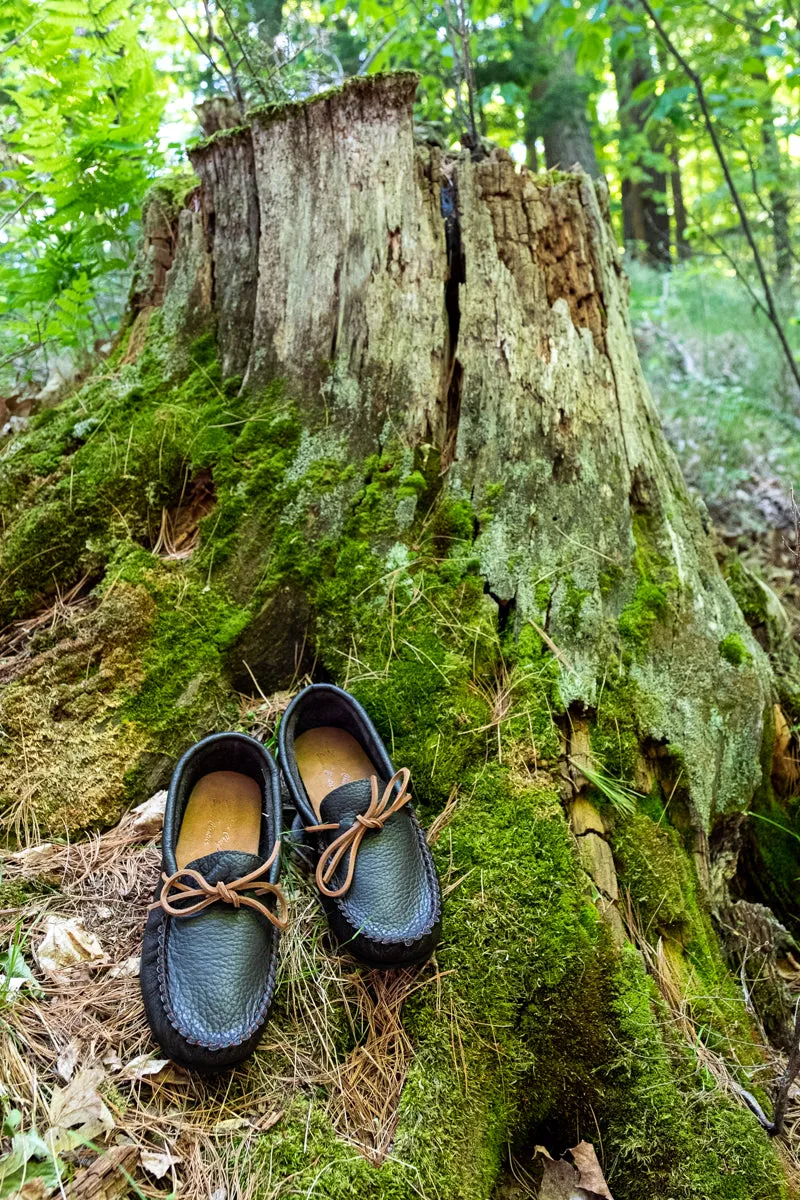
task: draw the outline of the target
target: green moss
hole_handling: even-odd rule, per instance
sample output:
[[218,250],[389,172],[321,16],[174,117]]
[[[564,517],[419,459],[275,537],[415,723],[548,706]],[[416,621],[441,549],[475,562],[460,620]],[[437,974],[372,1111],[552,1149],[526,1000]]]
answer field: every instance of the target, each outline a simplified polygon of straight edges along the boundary
[[534,597],[537,608],[544,613],[550,604],[551,592],[551,583],[547,580],[540,580],[535,584]]
[[749,571],[738,557],[730,556],[724,564],[724,571],[727,583],[748,624],[752,627],[766,624],[768,619],[768,606],[767,595],[756,577]]
[[533,626],[529,624],[523,627],[516,640],[510,632],[505,635],[502,646],[503,658],[506,670],[499,683],[501,691],[505,690],[511,703],[509,712],[501,727],[501,742],[510,754],[516,746],[531,746],[536,761],[556,758],[560,753],[560,739],[554,716],[564,711],[558,689],[560,670],[559,663]]
[[564,622],[573,634],[577,634],[579,626],[581,609],[585,600],[592,595],[592,589],[582,589],[577,586],[571,576],[567,576],[564,582],[565,592],[561,607],[561,614]]
[[640,513],[634,515],[632,523],[635,546],[633,561],[637,582],[633,597],[619,615],[619,632],[635,651],[642,651],[647,644],[654,628],[663,618],[666,612],[670,593],[677,588],[677,575],[670,559],[661,553],[657,544],[657,535],[652,519]]
[[639,912],[643,927],[651,931],[662,930],[680,934],[688,922],[687,891],[690,886],[690,876],[678,835],[666,825],[656,823],[646,815],[637,814],[623,822],[617,822],[612,840],[615,862],[621,885],[630,892],[631,899]]
[[655,1195],[684,1200],[705,1196],[729,1200],[761,1200],[788,1195],[779,1160],[756,1120],[721,1094],[713,1080],[704,1077],[690,1050],[669,1033],[669,1020],[636,951],[628,945],[612,982],[611,1005],[622,1050],[607,1072],[608,1100],[616,1114],[603,1140],[607,1159],[615,1164],[608,1177],[612,1189],[630,1200],[648,1200]]
[[615,589],[624,580],[624,572],[621,566],[616,563],[606,563],[598,576],[598,585],[602,596],[606,596],[612,593]]
[[609,663],[609,673],[602,683],[594,718],[590,725],[591,748],[597,761],[608,775],[625,783],[633,783],[640,752],[640,733],[637,715],[641,707],[641,698],[637,687],[625,675],[614,670],[615,665],[612,659]]
[[730,633],[719,642],[719,650],[722,657],[732,665],[737,667],[751,660],[752,656],[748,650],[741,636],[737,633]]
[[26,881],[11,880],[0,882],[0,910],[21,910],[31,903],[32,898],[46,894],[48,889],[37,883]]

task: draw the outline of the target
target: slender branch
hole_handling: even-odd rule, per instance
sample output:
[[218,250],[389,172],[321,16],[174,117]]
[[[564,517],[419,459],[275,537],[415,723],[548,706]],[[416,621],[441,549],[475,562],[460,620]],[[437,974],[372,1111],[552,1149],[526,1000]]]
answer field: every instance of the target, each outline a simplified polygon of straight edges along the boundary
[[773,295],[761,255],[759,251],[740,195],[736,187],[711,114],[700,77],[677,48],[653,10],[649,0],[640,0],[641,5],[653,23],[666,48],[674,57],[694,87],[706,127],[740,221],[741,227],[750,248],[760,280],[769,319],[775,330],[796,385],[800,390],[800,369],[789,344],[783,325],[778,315]]
[[380,40],[377,45],[368,55],[362,64],[359,70],[359,75],[366,75],[368,71],[378,56],[399,31],[401,24],[399,23],[389,29]]
[[31,24],[11,41],[0,46],[0,55],[4,54],[10,50],[16,45],[20,43],[34,28],[45,19],[41,16]]
[[45,345],[44,341],[40,339],[28,344],[8,354],[0,360],[0,368],[4,367],[17,359],[25,356],[41,348]]
[[269,91],[262,83],[258,72],[253,66],[238,32],[235,28],[222,2],[218,0],[218,7],[242,56],[252,79],[265,101],[269,103],[273,98]]
[[703,236],[716,246],[720,253],[732,268],[737,278],[747,292],[757,310],[761,312],[768,321],[770,320],[769,312],[761,299],[754,290],[733,257],[718,237],[706,229],[691,215],[687,213],[687,219],[700,230]]
[[736,27],[763,35],[764,31],[762,27],[753,22],[734,16],[712,0],[703,0],[704,4],[726,20],[730,24]]
[[190,28],[175,4],[171,3],[170,6],[172,10],[178,18],[185,31],[200,53],[208,62],[213,71],[219,76],[225,87],[230,93],[232,98],[236,101],[236,96],[228,78],[213,58],[207,47],[204,46],[198,37]]
[[796,1006],[792,1045],[785,1070],[782,1075],[773,1106],[773,1122],[770,1132],[772,1136],[779,1136],[783,1131],[791,1086],[800,1071],[800,1000]]
[[215,45],[219,47],[227,63],[230,74],[231,82],[234,98],[241,108],[244,104],[244,98],[240,87],[235,65],[225,40],[221,38],[214,28],[210,0],[203,0],[203,5],[206,17],[207,27],[207,38],[209,45]]
[[456,84],[454,91],[457,106],[461,115],[468,127],[469,125],[468,115],[464,107],[461,85],[463,81],[463,65],[456,38],[456,25],[453,19],[449,0],[443,0],[446,19],[446,25],[453,56],[453,68]]
[[[750,176],[752,193],[762,211],[767,216],[774,233],[775,225],[774,209],[764,199],[759,188],[757,173],[758,169],[751,153],[741,136],[737,139],[748,163],[748,169]],[[786,248],[789,255],[796,263],[800,264],[800,257],[789,244]]]
[[474,99],[475,89],[470,46],[470,30],[465,9],[466,0],[456,0],[456,5],[459,21],[459,31],[463,55],[468,98],[468,105],[472,151],[477,151],[479,146]]
[[13,211],[5,215],[0,222],[0,230],[17,216],[35,199],[41,199],[41,194],[37,191],[28,194],[17,206]]

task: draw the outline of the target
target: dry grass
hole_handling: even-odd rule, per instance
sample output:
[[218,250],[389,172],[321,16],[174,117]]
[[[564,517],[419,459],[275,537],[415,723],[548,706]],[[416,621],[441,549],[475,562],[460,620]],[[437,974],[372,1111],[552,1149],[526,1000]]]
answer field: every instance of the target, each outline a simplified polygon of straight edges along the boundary
[[216,490],[210,470],[202,467],[191,480],[186,480],[178,504],[172,508],[163,507],[158,535],[152,549],[153,554],[169,561],[180,561],[190,558],[199,543],[200,533],[200,521],[210,513],[216,502]]
[[52,979],[35,969],[41,992],[24,988],[0,1005],[0,1079],[7,1104],[22,1112],[24,1129],[47,1130],[52,1090],[88,1067],[103,1068],[100,1093],[115,1122],[107,1141],[125,1136],[141,1150],[165,1151],[179,1160],[158,1184],[139,1167],[134,1178],[143,1195],[211,1197],[216,1189],[247,1200],[256,1183],[247,1177],[247,1146],[273,1124],[278,1125],[294,1096],[326,1094],[325,1106],[340,1136],[376,1164],[388,1153],[396,1124],[398,1102],[413,1050],[400,1017],[404,1001],[414,990],[436,979],[435,969],[382,973],[363,970],[331,951],[326,924],[310,881],[289,862],[282,879],[292,908],[292,922],[282,940],[278,985],[273,1013],[257,1054],[239,1069],[215,1079],[197,1077],[170,1066],[158,1071],[159,1052],[151,1040],[142,1007],[136,970],[146,912],[159,871],[158,834],[148,836],[130,814],[110,832],[72,845],[48,844],[4,857],[3,882],[34,886],[38,893],[21,908],[0,910],[0,938],[20,940],[29,966],[48,917],[80,918],[103,946],[102,960],[65,969]]
[[68,628],[75,634],[96,605],[90,593],[91,581],[89,576],[85,576],[64,593],[57,589],[55,598],[45,603],[39,611],[30,617],[12,622],[0,632],[0,683],[5,684],[17,677],[35,656],[34,639],[41,634],[64,636]]

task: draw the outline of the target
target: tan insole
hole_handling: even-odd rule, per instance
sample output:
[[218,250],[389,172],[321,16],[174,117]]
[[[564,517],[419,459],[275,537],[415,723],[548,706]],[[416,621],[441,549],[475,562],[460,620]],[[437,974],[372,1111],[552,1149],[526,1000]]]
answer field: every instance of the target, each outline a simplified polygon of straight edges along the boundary
[[258,783],[246,775],[230,771],[216,771],[203,776],[193,788],[186,806],[176,848],[177,868],[182,869],[194,860],[218,851],[240,851],[252,854],[258,854],[261,823],[261,793]]
[[318,819],[321,818],[321,803],[329,793],[344,784],[376,774],[376,770],[366,753],[353,736],[344,730],[334,727],[320,727],[306,731],[298,736],[295,742],[295,756],[298,770]]

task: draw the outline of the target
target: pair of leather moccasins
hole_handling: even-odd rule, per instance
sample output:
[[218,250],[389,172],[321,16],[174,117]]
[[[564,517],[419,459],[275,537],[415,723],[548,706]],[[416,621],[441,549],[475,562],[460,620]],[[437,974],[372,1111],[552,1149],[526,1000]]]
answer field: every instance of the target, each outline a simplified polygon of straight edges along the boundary
[[[199,1071],[217,1071],[238,1063],[253,1051],[264,1028],[275,988],[278,941],[290,915],[279,881],[282,811],[278,767],[264,745],[241,733],[221,733],[206,738],[191,748],[177,764],[168,793],[163,834],[163,873],[145,929],[140,977],[146,1012],[154,1036],[169,1058]],[[290,840],[315,862],[315,879],[333,932],[343,948],[371,967],[398,967],[425,961],[438,943],[442,899],[430,851],[409,801],[409,772],[396,771],[366,711],[346,692],[329,684],[306,687],[289,705],[279,728],[279,762],[296,814]]]

